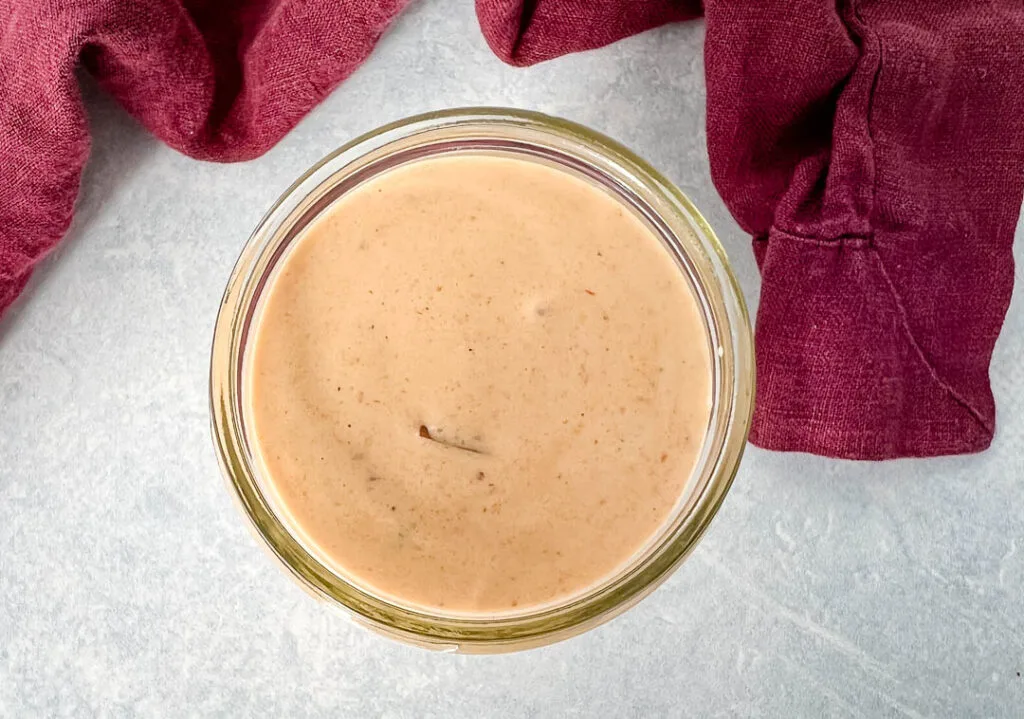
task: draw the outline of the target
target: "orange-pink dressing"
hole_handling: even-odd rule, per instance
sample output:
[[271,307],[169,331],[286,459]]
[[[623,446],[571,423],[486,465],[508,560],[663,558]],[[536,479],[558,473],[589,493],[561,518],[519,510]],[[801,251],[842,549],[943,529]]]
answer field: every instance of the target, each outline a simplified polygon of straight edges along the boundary
[[528,160],[479,154],[421,160],[386,173],[349,192],[309,227],[283,261],[259,315],[246,366],[250,431],[269,486],[293,526],[328,564],[351,581],[403,604],[451,612],[507,612],[565,599],[611,576],[648,542],[670,516],[697,463],[711,412],[711,359],[699,303],[672,257],[648,227],[610,194],[566,172]]

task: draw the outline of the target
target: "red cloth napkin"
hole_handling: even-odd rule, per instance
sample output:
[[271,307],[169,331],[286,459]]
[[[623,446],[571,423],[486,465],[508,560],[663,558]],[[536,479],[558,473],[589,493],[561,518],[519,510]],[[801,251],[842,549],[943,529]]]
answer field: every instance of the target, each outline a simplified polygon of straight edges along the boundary
[[[971,452],[988,447],[994,432],[994,404],[988,381],[988,362],[1013,289],[1012,235],[1024,188],[1024,9],[1020,0],[901,0],[791,0],[785,3],[705,0],[708,141],[713,180],[739,224],[752,235],[764,282],[756,329],[758,394],[752,440],[763,447],[871,459]],[[0,312],[13,302],[35,265],[67,230],[89,139],[73,72],[79,63],[152,132],[173,147],[196,158],[229,161],[253,158],[269,148],[364,59],[405,0],[147,0],[69,0],[64,3],[0,0]],[[648,28],[700,14],[700,2],[663,0],[476,0],[483,33],[499,57],[518,65],[599,46]]]

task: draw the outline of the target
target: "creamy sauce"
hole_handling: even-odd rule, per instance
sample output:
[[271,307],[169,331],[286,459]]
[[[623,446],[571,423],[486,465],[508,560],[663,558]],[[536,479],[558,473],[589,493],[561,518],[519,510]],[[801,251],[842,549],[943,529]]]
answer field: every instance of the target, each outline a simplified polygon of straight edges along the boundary
[[334,570],[362,587],[405,604],[449,612],[514,612],[567,598],[611,576],[655,535],[672,512],[697,464],[711,411],[711,360],[699,303],[674,261],[653,233],[613,196],[567,173],[529,160],[476,154],[421,160],[381,175],[343,196],[300,236],[266,294],[246,363],[249,431],[270,487],[295,528]]

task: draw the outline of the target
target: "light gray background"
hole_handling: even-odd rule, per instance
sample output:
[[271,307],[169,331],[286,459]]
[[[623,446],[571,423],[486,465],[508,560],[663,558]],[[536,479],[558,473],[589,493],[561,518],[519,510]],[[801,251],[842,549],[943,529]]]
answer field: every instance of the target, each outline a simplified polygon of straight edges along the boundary
[[508,104],[562,115],[618,137],[667,173],[702,207],[727,247],[751,304],[756,306],[758,279],[747,241],[712,188],[705,151],[701,24],[665,28],[601,50],[522,70],[505,67],[488,52],[468,2],[422,1],[399,19],[367,64],[266,157],[233,167],[197,163],[162,146],[95,91],[87,91],[95,141],[73,229],[0,328],[0,716],[383,716],[1016,717],[1024,715],[1024,434],[1024,322],[1022,274],[992,368],[1000,428],[991,450],[973,457],[860,464],[750,449],[734,487],[701,547],[666,585],[627,615],[580,638],[525,654],[485,658],[433,654],[372,636],[308,597],[259,550],[228,495],[210,445],[207,408],[207,361],[214,316],[227,275],[247,235],[272,201],[312,162],[358,133],[411,113],[466,104]]

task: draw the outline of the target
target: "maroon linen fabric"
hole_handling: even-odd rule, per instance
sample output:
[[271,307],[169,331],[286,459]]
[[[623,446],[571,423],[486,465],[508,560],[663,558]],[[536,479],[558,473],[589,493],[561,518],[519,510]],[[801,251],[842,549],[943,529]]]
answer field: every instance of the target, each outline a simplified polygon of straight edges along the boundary
[[1013,283],[1012,240],[1024,190],[1024,4],[1017,0],[973,3],[913,0],[842,3],[839,13],[819,2],[800,0],[769,22],[754,2],[707,3],[708,141],[715,184],[741,226],[752,235],[764,282],[756,327],[759,404],[752,439],[761,446],[861,458],[934,455],[978,451],[988,446],[994,433],[995,409],[987,372],[993,348],[1009,302]]
[[188,155],[204,160],[233,161],[252,159],[270,148],[367,57],[381,33],[409,0],[143,0],[0,0],[0,314],[24,287],[33,266],[50,251],[67,230],[89,146],[87,126],[74,74],[80,64],[143,125],[168,145]]
[[[871,459],[973,452],[987,447],[993,436],[995,410],[988,379],[988,362],[1013,289],[1012,236],[1024,189],[1024,4],[1017,0],[965,3],[958,0],[793,0],[789,2],[633,0],[476,0],[485,39],[502,59],[520,66],[608,43],[664,23],[706,14],[707,130],[713,180],[731,212],[752,238],[764,281],[756,326],[758,393],[752,441],[767,448]],[[406,0],[150,0],[144,4],[119,0],[0,0],[0,313],[16,298],[33,268],[67,229],[89,140],[73,72],[81,64],[142,123],[170,146],[199,159],[231,161],[254,157],[270,147],[363,60]]]

